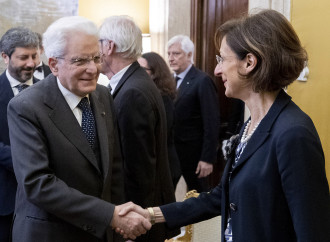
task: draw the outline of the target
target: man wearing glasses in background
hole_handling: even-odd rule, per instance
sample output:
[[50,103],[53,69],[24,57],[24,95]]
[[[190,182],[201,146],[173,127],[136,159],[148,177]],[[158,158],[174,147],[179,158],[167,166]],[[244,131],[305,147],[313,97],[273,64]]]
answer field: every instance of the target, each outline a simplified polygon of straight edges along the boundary
[[178,94],[174,103],[175,107],[175,117],[174,140],[176,149],[180,162],[182,174],[187,184],[189,190],[195,189],[199,192],[204,192],[210,189],[207,176],[211,174],[213,170],[213,164],[216,160],[217,149],[219,136],[219,127],[220,123],[218,98],[215,85],[210,77],[205,73],[193,66],[194,45],[188,36],[178,35],[170,39],[168,43],[168,59],[170,67],[174,72],[174,76],[177,83]]
[[18,184],[12,235],[12,242],[42,242],[77,241],[81,242],[104,241],[110,242],[120,240],[119,235],[115,235],[111,227],[119,227],[128,232],[128,236],[133,239],[150,228],[151,224],[136,212],[122,218],[117,215],[120,207],[113,205],[123,203],[122,165],[112,99],[108,89],[97,84],[102,61],[98,47],[98,30],[92,22],[82,17],[75,16],[61,18],[49,26],[43,37],[45,50],[52,73],[48,77],[24,91],[11,100],[8,107],[8,116],[14,168]]

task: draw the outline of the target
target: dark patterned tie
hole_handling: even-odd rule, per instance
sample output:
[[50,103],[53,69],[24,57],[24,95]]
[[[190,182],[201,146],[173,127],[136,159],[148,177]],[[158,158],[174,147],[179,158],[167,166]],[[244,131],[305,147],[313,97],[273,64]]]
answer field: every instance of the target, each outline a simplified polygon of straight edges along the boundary
[[83,97],[77,106],[78,107],[82,110],[82,122],[81,124],[82,130],[84,133],[91,147],[93,148],[95,141],[95,122],[93,114],[87,97]]
[[109,89],[110,95],[112,91],[112,88],[110,84],[110,82],[107,86],[107,88]]
[[25,89],[29,87],[29,85],[25,84],[20,84],[15,86],[18,90],[20,92]]

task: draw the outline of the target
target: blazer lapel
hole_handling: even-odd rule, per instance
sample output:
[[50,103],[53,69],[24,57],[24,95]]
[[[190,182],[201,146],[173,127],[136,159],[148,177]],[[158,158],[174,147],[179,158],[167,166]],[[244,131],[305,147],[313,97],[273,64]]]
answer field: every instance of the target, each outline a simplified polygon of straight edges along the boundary
[[[96,91],[90,94],[90,99],[95,119],[97,130],[97,136],[99,141],[100,153],[101,161],[103,170],[103,174],[104,180],[107,176],[107,175],[109,167],[109,155],[112,151],[111,150],[109,154],[108,146],[109,148],[109,142],[106,130],[107,130],[106,121],[106,119],[112,119],[112,117],[110,117],[110,113],[107,109],[106,111],[104,105],[99,100],[99,93]],[[114,147],[110,147],[111,149]]]
[[72,112],[72,111],[64,98],[57,85],[57,80],[53,75],[49,75],[44,81],[49,87],[45,90],[52,90],[52,92],[45,93],[44,103],[51,108],[49,116],[57,127],[59,131],[63,133],[63,134],[92,164],[96,169],[100,172],[96,158],[92,150],[89,145],[87,140],[82,131],[80,126]]
[[[255,132],[252,136],[244,150],[233,171],[233,173],[249,159],[261,145],[265,142],[269,135],[272,127],[274,123],[278,116],[286,105],[291,101],[291,97],[284,92],[286,91],[281,90],[277,97],[275,101],[266,115],[259,125]],[[241,138],[244,127],[246,124],[242,128],[240,135]]]
[[112,95],[113,97],[114,99],[115,97],[123,85],[126,81],[136,70],[137,69],[140,67],[139,63],[136,61],[131,64],[131,65],[124,74],[122,78],[121,78],[114,91]]

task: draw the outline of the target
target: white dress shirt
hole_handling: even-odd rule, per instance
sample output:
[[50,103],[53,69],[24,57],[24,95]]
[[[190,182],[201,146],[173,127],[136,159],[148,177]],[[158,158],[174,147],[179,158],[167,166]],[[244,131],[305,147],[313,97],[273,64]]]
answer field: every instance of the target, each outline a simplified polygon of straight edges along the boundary
[[[60,90],[65,99],[73,113],[77,120],[80,126],[81,126],[82,120],[82,110],[79,108],[77,106],[81,100],[83,98],[81,97],[76,95],[71,92],[67,89],[61,84],[59,79],[57,77],[57,83]],[[88,94],[87,96],[88,100],[89,100]]]
[[174,78],[176,78],[178,76],[180,78],[177,82],[177,89],[178,89],[186,75],[192,66],[192,64],[190,64],[184,71],[179,74],[178,75],[174,74]]
[[30,86],[33,85],[33,78],[30,79],[23,83],[20,82],[13,78],[10,74],[8,70],[7,68],[6,73],[6,75],[8,79],[14,94],[15,97],[19,92],[17,88],[15,86],[19,85],[20,84],[25,84]]

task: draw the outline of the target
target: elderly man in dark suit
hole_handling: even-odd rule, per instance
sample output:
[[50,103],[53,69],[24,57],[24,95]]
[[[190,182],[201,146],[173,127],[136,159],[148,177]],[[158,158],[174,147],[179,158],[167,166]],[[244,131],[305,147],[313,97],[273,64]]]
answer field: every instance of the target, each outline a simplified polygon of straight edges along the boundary
[[178,35],[168,41],[168,58],[170,67],[174,72],[175,78],[177,81],[178,95],[175,101],[175,126],[174,133],[175,145],[181,165],[182,174],[187,184],[189,190],[196,189],[198,192],[207,191],[209,187],[207,176],[212,173],[217,151],[220,120],[219,115],[219,106],[217,93],[215,85],[211,78],[205,73],[193,66],[193,61],[194,45],[188,36]]
[[0,150],[0,233],[0,241],[9,241],[10,231],[15,203],[15,197],[17,185],[13,169],[7,117],[7,107],[10,100],[21,91],[39,80],[33,78],[33,72],[37,64],[37,60],[38,38],[32,31],[26,28],[19,27],[9,29],[2,37],[0,41],[1,53],[3,59],[7,66],[6,70],[0,77]]
[[[114,103],[118,120],[119,129],[124,163],[125,181],[125,189],[126,199],[138,204],[143,207],[153,206],[157,204],[164,204],[175,201],[174,190],[171,178],[167,153],[166,120],[164,105],[159,91],[144,69],[139,64],[137,60],[142,50],[142,38],[141,31],[137,26],[130,18],[123,16],[114,16],[107,19],[100,28],[100,50],[103,55],[102,73],[106,75],[110,80],[110,84],[111,92],[114,98]],[[148,241],[152,242],[163,241],[167,238],[173,237],[179,231],[175,230],[170,231],[163,225],[157,225],[144,236],[140,237],[135,241]]]
[[44,35],[44,45],[52,73],[45,79],[16,96],[8,105],[8,117],[14,168],[18,183],[12,237],[13,241],[39,242],[77,241],[81,242],[104,241],[118,241],[111,227],[120,227],[128,232],[128,237],[133,239],[150,228],[151,224],[138,214],[133,213],[124,217],[118,217],[119,206],[113,205],[123,202],[122,166],[112,98],[107,88],[97,85],[101,61],[98,46],[98,29],[92,22],[82,17],[75,16],[61,18],[49,26]]

